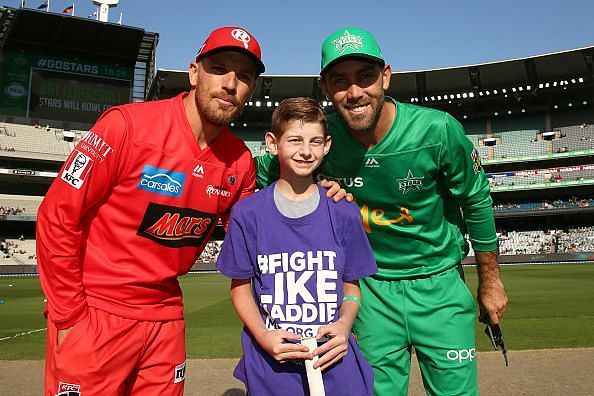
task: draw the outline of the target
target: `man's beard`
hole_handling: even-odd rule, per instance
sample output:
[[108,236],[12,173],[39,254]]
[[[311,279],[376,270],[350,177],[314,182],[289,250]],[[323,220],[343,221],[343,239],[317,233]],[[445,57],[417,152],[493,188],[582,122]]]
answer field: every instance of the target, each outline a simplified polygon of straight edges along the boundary
[[[210,95],[198,91],[196,100],[196,104],[199,111],[202,114],[211,122],[216,125],[227,126],[241,114],[244,104],[242,103],[236,104],[235,107],[227,109],[222,109]],[[228,98],[228,95],[222,94],[216,94],[215,97]],[[236,99],[230,99],[235,103]]]
[[369,103],[372,108],[371,114],[358,115],[354,115],[342,106],[335,106],[338,112],[351,131],[356,132],[369,132],[374,129],[379,121],[385,101],[384,95],[381,95],[381,97],[377,97],[375,100],[371,100]]

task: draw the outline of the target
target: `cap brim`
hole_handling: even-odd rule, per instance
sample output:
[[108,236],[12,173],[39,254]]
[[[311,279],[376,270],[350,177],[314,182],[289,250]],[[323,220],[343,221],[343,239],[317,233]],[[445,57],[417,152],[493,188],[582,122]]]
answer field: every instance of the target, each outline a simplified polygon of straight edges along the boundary
[[383,66],[385,65],[385,61],[383,59],[373,56],[365,54],[360,54],[348,54],[338,57],[328,64],[320,71],[320,75],[324,73],[329,68],[343,61],[350,60],[356,58],[371,61],[374,63],[378,63]]
[[251,52],[241,47],[235,46],[221,46],[200,54],[196,57],[196,61],[199,61],[202,57],[215,54],[224,51],[235,51],[240,52],[249,56],[251,60],[255,63],[257,72],[259,75],[265,71],[265,67],[262,61],[256,56]]

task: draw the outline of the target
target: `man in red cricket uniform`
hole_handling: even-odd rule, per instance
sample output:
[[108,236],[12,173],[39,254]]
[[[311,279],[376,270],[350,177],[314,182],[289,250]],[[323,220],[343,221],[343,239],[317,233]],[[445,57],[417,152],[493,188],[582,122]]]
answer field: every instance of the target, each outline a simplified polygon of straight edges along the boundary
[[226,214],[234,203],[254,190],[255,172],[251,156],[243,141],[231,134],[226,125],[238,116],[254,90],[258,75],[264,71],[259,43],[246,30],[236,27],[225,27],[212,31],[188,69],[192,90],[168,100],[125,105],[113,108],[104,113],[70,155],[48,192],[39,210],[37,226],[37,251],[42,287],[47,299],[46,395],[183,395],[185,373],[185,344],[182,297],[177,278],[189,270],[203,249],[218,220]]

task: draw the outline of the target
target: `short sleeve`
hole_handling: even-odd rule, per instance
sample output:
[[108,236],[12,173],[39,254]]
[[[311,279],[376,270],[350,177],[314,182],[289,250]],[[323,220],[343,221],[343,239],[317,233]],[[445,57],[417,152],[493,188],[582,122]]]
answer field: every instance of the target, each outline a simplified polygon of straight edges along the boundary
[[361,215],[357,206],[355,203],[349,203],[347,209],[344,237],[342,244],[345,256],[345,269],[343,275],[343,281],[351,281],[375,274],[377,271],[377,265],[369,242],[363,227]]
[[246,226],[243,221],[243,217],[237,207],[232,210],[228,225],[228,228],[217,260],[216,267],[221,273],[227,277],[235,279],[252,279],[255,275],[255,269],[251,259],[249,251],[248,240],[254,240],[254,238],[249,239],[245,232]]

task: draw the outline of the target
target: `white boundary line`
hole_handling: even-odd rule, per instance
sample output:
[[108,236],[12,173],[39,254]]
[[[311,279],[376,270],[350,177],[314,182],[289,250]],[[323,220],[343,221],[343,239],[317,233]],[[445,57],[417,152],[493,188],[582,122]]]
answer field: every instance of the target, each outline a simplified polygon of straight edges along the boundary
[[9,339],[13,339],[18,337],[27,335],[38,332],[47,330],[47,328],[43,328],[41,329],[37,329],[22,333],[18,333],[12,336],[11,336],[0,338],[0,341],[8,340]]

